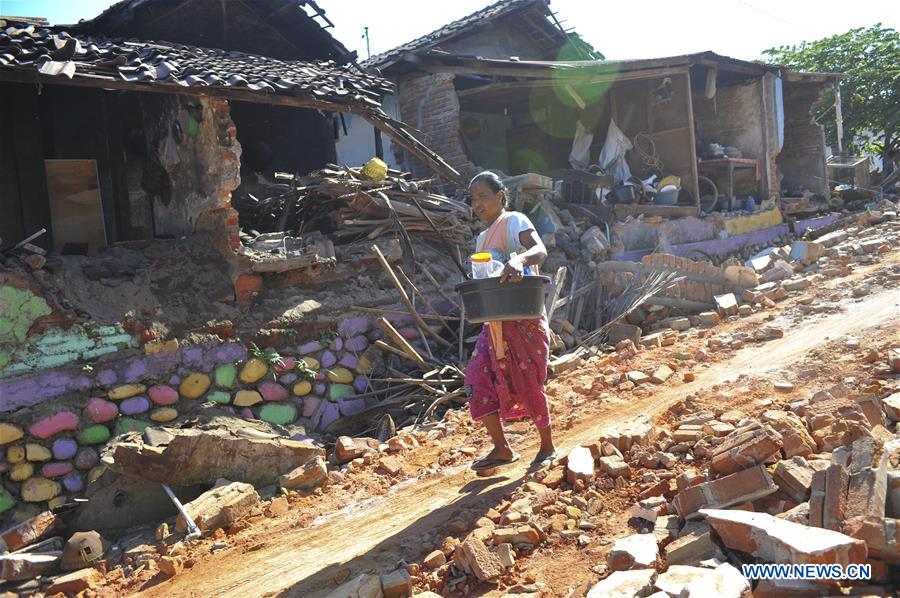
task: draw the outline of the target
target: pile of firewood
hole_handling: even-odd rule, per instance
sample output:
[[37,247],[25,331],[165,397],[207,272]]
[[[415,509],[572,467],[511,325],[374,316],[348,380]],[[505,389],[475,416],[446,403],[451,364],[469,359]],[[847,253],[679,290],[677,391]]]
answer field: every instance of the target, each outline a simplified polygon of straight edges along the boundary
[[275,175],[283,184],[270,186],[272,193],[262,200],[249,193],[234,200],[244,229],[260,232],[286,232],[295,236],[317,231],[330,235],[337,245],[367,239],[372,240],[385,233],[402,227],[409,233],[439,242],[466,246],[471,242],[473,224],[470,207],[464,203],[430,191],[431,180],[412,180],[410,175],[391,170],[385,179],[377,181],[367,179],[358,168],[342,167],[330,164],[325,168],[303,176]]

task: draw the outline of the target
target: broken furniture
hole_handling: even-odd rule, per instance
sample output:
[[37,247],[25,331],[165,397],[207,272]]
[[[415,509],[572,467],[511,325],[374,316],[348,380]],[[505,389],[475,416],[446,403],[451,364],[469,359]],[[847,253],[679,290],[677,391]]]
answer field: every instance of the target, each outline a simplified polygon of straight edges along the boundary
[[715,175],[719,175],[719,178],[724,179],[724,196],[728,210],[735,210],[736,197],[734,191],[734,174],[735,170],[755,169],[755,179],[758,183],[761,179],[760,163],[758,159],[736,158],[727,158],[722,158],[703,160],[698,161],[698,170],[715,180]]

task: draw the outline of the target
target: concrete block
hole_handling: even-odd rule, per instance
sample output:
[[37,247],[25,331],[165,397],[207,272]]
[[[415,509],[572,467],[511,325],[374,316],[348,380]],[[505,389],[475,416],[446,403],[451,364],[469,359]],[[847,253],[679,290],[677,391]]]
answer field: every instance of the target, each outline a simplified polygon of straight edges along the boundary
[[653,593],[653,585],[657,577],[657,572],[651,568],[629,571],[616,571],[592,587],[587,594],[587,598],[630,598],[635,597],[644,598]]

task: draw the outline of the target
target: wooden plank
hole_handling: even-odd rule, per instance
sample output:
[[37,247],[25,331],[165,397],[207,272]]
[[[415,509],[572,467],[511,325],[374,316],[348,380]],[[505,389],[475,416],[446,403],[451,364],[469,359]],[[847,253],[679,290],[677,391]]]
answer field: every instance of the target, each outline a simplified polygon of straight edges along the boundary
[[54,233],[54,247],[57,252],[61,251],[66,243],[88,243],[88,253],[92,255],[107,245],[100,194],[96,160],[44,160],[45,165],[51,217]]
[[385,317],[379,317],[377,323],[388,336],[399,346],[403,353],[407,356],[420,367],[427,370],[428,368],[426,363],[422,357],[391,324]]
[[687,88],[687,105],[690,153],[691,163],[691,174],[693,178],[693,192],[695,201],[695,205],[699,210],[700,199],[697,156],[696,151],[696,142],[693,104],[691,88],[691,81],[690,70],[685,73]]
[[34,89],[23,86],[14,86],[9,96],[12,107],[12,130],[14,142],[14,149],[22,213],[22,224],[25,234],[30,234],[45,227],[50,232],[35,242],[45,249],[51,249],[54,232],[52,228],[45,171],[43,167],[44,152],[43,135],[41,130],[38,97]]

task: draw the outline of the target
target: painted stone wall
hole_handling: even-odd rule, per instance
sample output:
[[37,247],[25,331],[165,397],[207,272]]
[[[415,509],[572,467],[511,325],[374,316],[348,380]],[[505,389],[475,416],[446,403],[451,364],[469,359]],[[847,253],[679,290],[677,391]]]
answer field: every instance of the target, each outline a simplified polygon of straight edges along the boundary
[[[342,416],[354,415],[375,404],[376,399],[363,396],[369,388],[369,378],[381,353],[372,354],[371,343],[382,336],[369,317],[350,317],[337,322],[334,332],[278,350],[282,358],[278,363],[266,363],[239,343],[220,343],[179,347],[171,342],[161,350],[114,361],[97,361],[90,367],[74,366],[0,380],[0,522],[31,516],[36,509],[60,504],[70,497],[79,495],[90,481],[97,478],[103,471],[99,458],[106,443],[116,435],[158,424],[176,425],[210,402],[238,417],[261,420],[284,427],[285,435],[322,431]],[[403,318],[393,321],[411,339],[416,330],[404,326]]]

